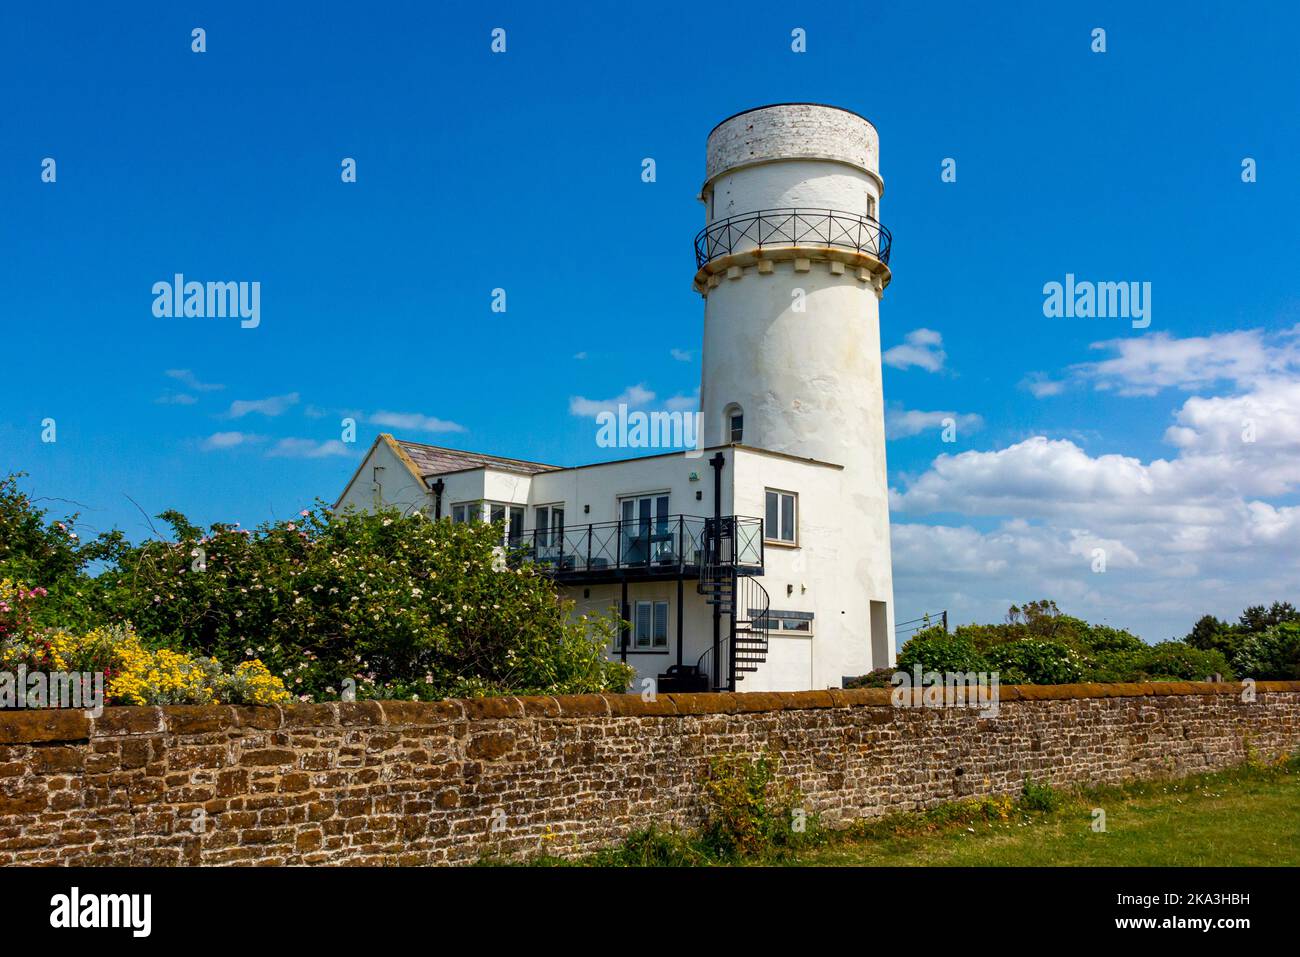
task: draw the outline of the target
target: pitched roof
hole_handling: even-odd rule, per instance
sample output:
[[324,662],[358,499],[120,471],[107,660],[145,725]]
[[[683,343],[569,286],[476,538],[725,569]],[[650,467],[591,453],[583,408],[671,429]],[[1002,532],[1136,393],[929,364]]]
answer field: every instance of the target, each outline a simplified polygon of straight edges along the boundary
[[397,443],[414,463],[421,477],[429,476],[485,467],[531,475],[559,469],[561,467],[522,460],[429,445],[397,439]]

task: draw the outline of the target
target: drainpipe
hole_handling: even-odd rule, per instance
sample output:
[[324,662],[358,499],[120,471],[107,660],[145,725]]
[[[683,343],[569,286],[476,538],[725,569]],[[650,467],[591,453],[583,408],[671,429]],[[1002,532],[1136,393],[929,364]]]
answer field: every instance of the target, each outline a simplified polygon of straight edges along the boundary
[[435,520],[442,518],[442,499],[445,486],[445,481],[440,477],[431,487],[435,497]]
[[[722,472],[725,463],[725,456],[718,451],[709,461],[714,471],[714,506],[712,551],[715,559],[720,556],[721,532]],[[720,654],[721,612],[715,592],[714,597],[712,620],[712,687],[716,689],[720,686],[721,670]]]

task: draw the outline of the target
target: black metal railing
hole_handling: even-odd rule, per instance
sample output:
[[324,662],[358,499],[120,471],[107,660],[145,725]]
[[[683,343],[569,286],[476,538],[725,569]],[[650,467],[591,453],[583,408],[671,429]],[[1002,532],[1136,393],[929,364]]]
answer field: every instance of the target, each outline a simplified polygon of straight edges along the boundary
[[882,224],[870,216],[837,210],[806,208],[785,208],[764,210],[737,215],[709,225],[695,237],[697,269],[717,257],[766,246],[817,246],[849,249],[870,255],[888,265],[893,237]]
[[[553,574],[600,573],[631,569],[671,572],[697,569],[707,561],[713,519],[678,514],[629,520],[535,529],[506,536],[505,544],[512,560],[530,562]],[[729,564],[761,568],[763,561],[762,519],[727,515],[721,521],[728,532],[726,540],[732,543],[723,559]]]

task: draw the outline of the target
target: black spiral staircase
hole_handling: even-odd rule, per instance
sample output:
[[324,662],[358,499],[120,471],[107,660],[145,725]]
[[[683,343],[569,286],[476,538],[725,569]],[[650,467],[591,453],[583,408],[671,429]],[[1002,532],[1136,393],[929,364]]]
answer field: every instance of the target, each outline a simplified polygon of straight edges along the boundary
[[696,673],[707,677],[712,690],[735,690],[736,684],[766,661],[769,646],[768,617],[770,598],[764,587],[751,574],[742,574],[742,566],[735,561],[735,524],[723,519],[705,536],[706,548],[696,589],[710,606],[714,606],[727,623],[725,634],[720,635],[716,645],[705,650],[696,663]]

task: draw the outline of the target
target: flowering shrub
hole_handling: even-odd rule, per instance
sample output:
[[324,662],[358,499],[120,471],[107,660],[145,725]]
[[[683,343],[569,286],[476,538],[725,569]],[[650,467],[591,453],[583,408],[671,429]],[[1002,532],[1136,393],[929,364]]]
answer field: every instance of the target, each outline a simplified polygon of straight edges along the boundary
[[[97,631],[107,624],[129,625],[148,643],[189,652],[196,662],[214,657],[230,676],[258,677],[240,665],[259,660],[296,696],[307,700],[345,697],[422,699],[499,694],[625,691],[633,672],[627,665],[605,659],[619,622],[614,616],[575,617],[550,580],[528,567],[514,567],[501,559],[501,527],[483,524],[459,525],[396,512],[336,515],[322,506],[252,530],[224,523],[201,530],[176,511],[160,515],[172,528],[167,541],[151,540],[132,547],[115,530],[87,542],[77,538],[75,517],[50,522],[10,477],[0,481],[0,575],[43,584],[50,593],[32,608],[29,626],[76,633]],[[177,686],[157,693],[187,694],[193,682],[177,664],[162,669]]]
[[947,633],[941,625],[917,632],[904,646],[897,657],[897,670],[909,671],[918,663],[924,671],[953,672],[984,672],[992,670],[986,658],[977,650],[971,639],[960,633],[955,635]]
[[167,649],[148,650],[130,627],[108,626],[83,632],[52,631],[11,634],[0,639],[0,670],[12,672],[24,664],[29,672],[104,673],[107,704],[147,705],[224,703],[269,705],[291,700],[280,679],[270,674],[260,661],[244,662],[228,675],[215,659],[197,657]]
[[35,600],[46,595],[46,590],[42,588],[29,589],[9,578],[2,578],[0,582],[0,640],[7,635],[24,633],[30,626],[31,618],[31,606]]
[[987,653],[994,670],[999,672],[1000,680],[1008,684],[1066,684],[1080,681],[1084,673],[1079,657],[1073,648],[1057,642],[1026,639],[1021,641],[995,646]]
[[631,669],[604,657],[618,623],[612,619],[575,620],[550,581],[529,567],[511,568],[500,559],[501,528],[484,524],[461,525],[393,512],[336,515],[322,508],[251,531],[222,524],[202,531],[175,513],[164,513],[176,540],[148,542],[129,552],[97,579],[107,606],[148,636],[231,665],[258,657],[301,698],[336,698],[351,690],[357,697],[420,699],[514,693],[576,693],[626,689]]
[[1295,680],[1300,678],[1300,621],[1285,621],[1259,632],[1247,634],[1236,650],[1233,662],[1239,673],[1262,680]]
[[[1045,599],[1011,607],[1004,623],[961,625],[950,635],[941,626],[917,632],[903,647],[898,656],[898,667],[906,670],[917,664],[927,671],[998,671],[1002,684],[1058,684],[1082,681],[1103,683],[1184,680],[1202,680],[1217,673],[1230,680],[1239,667],[1216,650],[1199,648],[1190,643],[1168,641],[1150,645],[1128,631],[1103,625],[1096,625],[1061,613],[1054,602]],[[889,672],[863,677],[856,687],[887,687]]]

